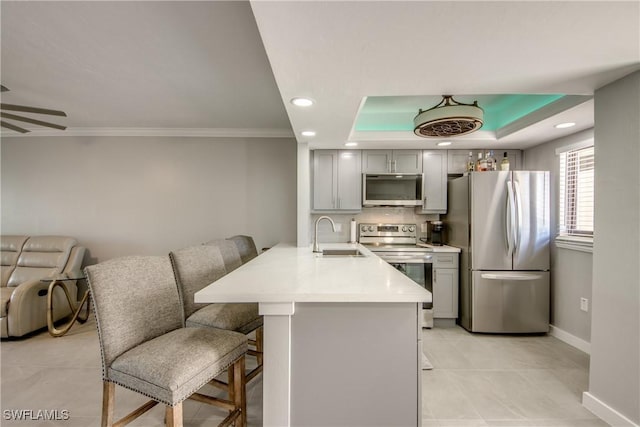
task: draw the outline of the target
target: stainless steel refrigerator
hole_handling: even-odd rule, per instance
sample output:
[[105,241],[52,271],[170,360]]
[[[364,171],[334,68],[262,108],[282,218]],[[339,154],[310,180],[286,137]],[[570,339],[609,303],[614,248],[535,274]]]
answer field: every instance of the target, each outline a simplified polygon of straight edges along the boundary
[[472,172],[464,176],[449,181],[448,213],[445,218],[449,234],[449,244],[462,248],[460,263],[460,324],[466,329],[473,332],[502,333],[524,333],[549,332],[549,306],[550,292],[549,277],[550,201],[549,172],[529,171],[500,171],[496,172]]

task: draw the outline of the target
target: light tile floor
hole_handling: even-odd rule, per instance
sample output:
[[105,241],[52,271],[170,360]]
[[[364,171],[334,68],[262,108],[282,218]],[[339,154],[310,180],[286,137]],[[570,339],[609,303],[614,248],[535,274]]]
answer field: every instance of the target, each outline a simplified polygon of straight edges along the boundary
[[423,329],[423,348],[435,369],[422,371],[423,395],[423,426],[556,426],[608,426],[581,405],[582,392],[588,390],[589,356],[551,336],[524,336],[472,334],[459,327]]
[[[588,356],[552,337],[544,336],[520,337],[470,334],[460,328],[423,330],[424,349],[435,369],[422,372],[423,392],[423,426],[579,426],[586,427],[607,425],[581,406],[581,395],[588,387]],[[73,327],[68,335],[54,339],[45,331],[20,339],[1,340],[0,347],[1,382],[0,389],[1,413],[0,426],[28,426],[100,427],[102,382],[99,346],[94,322],[92,318],[86,324]],[[192,401],[186,401],[184,405],[185,426],[216,425],[226,414],[219,409]],[[56,421],[7,421],[5,410],[68,410],[71,419]],[[262,425],[262,379],[259,375],[247,388],[249,426]],[[145,397],[116,386],[116,416],[121,416],[144,402]],[[134,426],[161,426],[165,412],[158,406],[129,425]],[[205,392],[221,395],[219,389],[209,388]],[[254,365],[254,358],[247,357],[248,368]]]

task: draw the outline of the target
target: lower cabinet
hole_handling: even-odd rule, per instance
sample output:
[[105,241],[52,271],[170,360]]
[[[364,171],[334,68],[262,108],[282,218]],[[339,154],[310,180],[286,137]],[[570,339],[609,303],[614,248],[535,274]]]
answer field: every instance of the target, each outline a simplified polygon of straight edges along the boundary
[[433,268],[433,318],[452,318],[454,319],[458,317],[458,300],[459,284],[458,257],[458,253],[448,253],[444,254],[436,254]]

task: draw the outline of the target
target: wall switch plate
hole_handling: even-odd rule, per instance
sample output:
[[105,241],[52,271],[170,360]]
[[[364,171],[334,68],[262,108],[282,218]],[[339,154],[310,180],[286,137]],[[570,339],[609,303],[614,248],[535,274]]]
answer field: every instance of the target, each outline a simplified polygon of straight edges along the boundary
[[335,223],[335,226],[336,232],[341,232],[342,230],[342,224],[340,223]]
[[589,300],[586,298],[580,298],[580,309],[583,311],[588,312],[589,310]]

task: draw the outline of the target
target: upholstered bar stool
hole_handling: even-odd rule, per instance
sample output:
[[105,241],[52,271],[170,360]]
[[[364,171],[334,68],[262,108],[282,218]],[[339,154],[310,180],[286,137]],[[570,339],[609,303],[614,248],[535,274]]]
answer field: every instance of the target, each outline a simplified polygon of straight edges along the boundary
[[[103,399],[102,426],[126,425],[159,403],[166,404],[166,426],[182,426],[182,402],[187,398],[219,406],[230,412],[221,425],[246,426],[246,410],[244,356],[247,350],[247,339],[243,334],[212,328],[185,328],[180,297],[175,281],[169,257],[125,257],[86,267],[85,272],[93,300],[101,350],[103,374]],[[153,399],[116,422],[113,421],[114,393],[116,384],[147,396]],[[230,383],[228,400],[206,396],[197,392],[200,388],[227,370]]]
[[244,235],[236,235],[226,239],[232,241],[233,241],[237,248],[241,258],[242,263],[244,264],[258,256],[257,248],[254,241],[252,237]]
[[231,268],[241,265],[240,257],[232,241],[221,240],[219,245],[215,243],[189,247],[170,253],[176,280],[181,294],[187,326],[218,328],[248,334],[260,328],[260,332],[256,331],[256,350],[248,350],[248,354],[256,356],[259,365],[247,374],[247,381],[249,381],[262,371],[262,338],[261,329],[263,321],[258,312],[258,303],[229,303],[197,304],[193,301],[195,293],[219,279],[227,273],[225,265],[229,264]]

